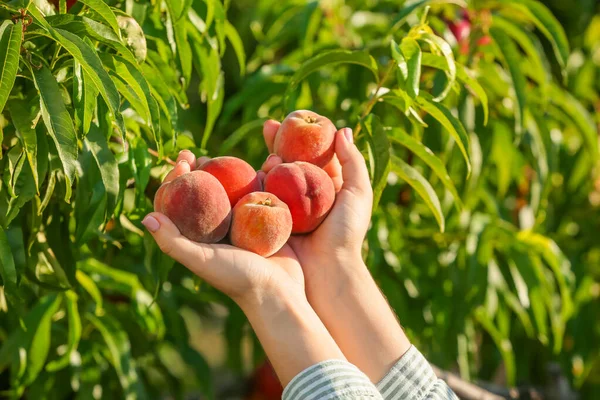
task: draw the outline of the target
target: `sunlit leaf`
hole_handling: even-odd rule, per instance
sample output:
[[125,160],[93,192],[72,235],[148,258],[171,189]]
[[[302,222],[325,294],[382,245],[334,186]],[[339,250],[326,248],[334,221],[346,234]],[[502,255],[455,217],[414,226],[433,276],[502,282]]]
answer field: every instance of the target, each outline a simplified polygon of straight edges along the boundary
[[430,149],[401,129],[397,128],[392,128],[390,131],[391,135],[388,136],[391,141],[399,144],[407,148],[426,163],[438,177],[445,187],[449,190],[453,197],[458,211],[463,207],[462,202],[454,184],[452,181],[444,164]]
[[19,56],[21,47],[22,35],[22,22],[18,21],[15,25],[10,20],[5,20],[0,27],[0,113],[3,109],[15,82],[17,72],[19,64]]
[[382,193],[387,183],[387,179],[390,169],[390,145],[386,134],[378,116],[370,114],[361,122],[368,146],[368,150],[371,167],[371,178],[373,189],[373,209],[377,208]]
[[520,65],[520,56],[517,48],[513,41],[503,33],[500,29],[492,27],[490,33],[498,47],[502,57],[509,70],[513,89],[515,93],[516,106],[514,107],[515,113],[515,128],[518,134],[524,133],[524,113],[527,105],[526,94],[527,87],[525,77]]
[[290,105],[287,103],[292,93],[297,87],[302,80],[312,73],[326,66],[330,66],[347,63],[360,65],[368,69],[372,72],[376,79],[378,79],[378,69],[376,61],[367,52],[361,51],[335,50],[331,50],[313,57],[302,64],[294,74],[290,80],[284,96],[284,105],[286,110],[289,110]]
[[[471,76],[472,72],[462,65],[456,62],[457,79],[467,85],[468,89],[472,90],[481,102],[484,113],[484,124],[487,124],[489,112],[488,105],[488,98],[486,92],[477,80]],[[433,67],[439,69],[444,69],[447,61],[441,56],[436,55],[429,53],[424,53],[422,57],[422,63],[424,66]]]
[[467,178],[470,174],[471,170],[471,164],[469,150],[469,138],[462,123],[442,104],[437,102],[429,101],[430,96],[421,96],[416,99],[416,102],[420,107],[434,118],[439,121],[455,140],[466,162],[467,168]]
[[75,173],[75,166],[78,151],[76,134],[71,117],[67,110],[62,97],[60,93],[60,89],[55,78],[47,68],[43,66],[40,70],[34,69],[33,74],[34,80],[40,94],[40,103],[43,120],[45,124],[49,134],[53,140],[63,168],[66,187],[65,196],[65,200],[70,201],[72,181]]
[[46,366],[46,370],[50,372],[55,372],[69,365],[72,354],[77,349],[82,333],[82,325],[77,302],[78,297],[74,291],[66,291],[64,298],[68,320],[68,340],[66,352],[59,358],[50,362]]
[[445,228],[445,219],[442,211],[440,202],[438,197],[434,190],[429,183],[419,172],[397,156],[392,156],[391,171],[413,188],[425,202],[437,221],[441,232],[444,232]]

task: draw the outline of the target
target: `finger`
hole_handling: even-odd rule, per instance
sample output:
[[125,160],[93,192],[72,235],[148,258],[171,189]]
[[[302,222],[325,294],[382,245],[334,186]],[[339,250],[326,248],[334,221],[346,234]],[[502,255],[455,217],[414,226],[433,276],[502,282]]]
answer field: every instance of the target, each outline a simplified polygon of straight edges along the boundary
[[343,183],[342,172],[341,166],[339,160],[335,154],[334,154],[333,158],[322,168],[331,178],[334,184],[336,194],[341,188]]
[[258,179],[261,184],[261,190],[264,190],[264,179],[266,175],[266,174],[264,171],[260,170],[258,172],[257,170],[257,175]]
[[187,150],[182,150],[179,154],[177,158],[176,163],[183,160],[187,161],[191,167],[192,166],[195,165],[196,161],[196,157],[195,156],[191,151]]
[[351,128],[343,128],[336,133],[336,137],[335,150],[341,166],[343,183],[342,189],[347,190],[361,196],[368,195],[372,195],[372,189],[370,183],[368,172],[364,158],[353,142],[353,134]]
[[210,157],[206,156],[200,156],[196,161],[196,169],[198,169],[205,163],[211,159]]
[[273,152],[275,137],[278,130],[281,124],[281,123],[275,120],[267,120],[263,126],[263,134],[266,145],[270,153]]
[[270,154],[262,165],[261,170],[267,173],[276,166],[282,163],[283,163],[283,161],[280,157],[275,154]]
[[177,227],[165,214],[154,212],[149,214],[143,219],[142,223],[154,238],[161,251],[188,267],[195,263],[203,263],[206,259],[204,245],[190,241],[182,235]]
[[190,165],[187,160],[180,160],[175,166],[167,175],[164,180],[163,183],[169,182],[182,175],[191,171],[191,169]]

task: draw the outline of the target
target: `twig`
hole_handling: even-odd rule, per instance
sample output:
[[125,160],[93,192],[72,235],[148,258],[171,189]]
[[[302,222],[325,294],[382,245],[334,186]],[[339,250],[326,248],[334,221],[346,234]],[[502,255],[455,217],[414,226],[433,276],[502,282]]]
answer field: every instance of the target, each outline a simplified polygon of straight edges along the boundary
[[168,157],[163,157],[161,158],[158,152],[154,150],[149,148],[148,151],[148,153],[156,157],[165,161],[171,165],[175,166],[176,164],[177,163]]
[[354,134],[355,138],[361,131],[361,126],[360,121],[366,117],[371,111],[378,99],[378,94],[383,85],[387,79],[392,70],[394,69],[395,65],[393,61],[390,61],[390,63],[384,74],[380,80],[374,92],[366,106],[365,110],[362,114],[359,121],[354,129]]

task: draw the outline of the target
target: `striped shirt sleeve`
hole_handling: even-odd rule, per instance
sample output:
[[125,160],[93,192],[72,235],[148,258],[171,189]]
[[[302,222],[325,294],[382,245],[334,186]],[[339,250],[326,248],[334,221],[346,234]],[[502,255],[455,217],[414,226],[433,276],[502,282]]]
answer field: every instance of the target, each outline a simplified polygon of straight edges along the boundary
[[382,400],[382,397],[374,385],[370,382],[369,378],[356,367],[350,363],[340,360],[327,360],[314,365],[304,370],[297,375],[292,380],[286,387],[282,396],[282,400],[331,400],[335,399],[346,400]]
[[413,346],[408,350],[376,386],[384,400],[399,400],[403,399],[418,400],[457,400],[459,399],[443,380],[437,378],[434,372],[429,364],[422,354]]

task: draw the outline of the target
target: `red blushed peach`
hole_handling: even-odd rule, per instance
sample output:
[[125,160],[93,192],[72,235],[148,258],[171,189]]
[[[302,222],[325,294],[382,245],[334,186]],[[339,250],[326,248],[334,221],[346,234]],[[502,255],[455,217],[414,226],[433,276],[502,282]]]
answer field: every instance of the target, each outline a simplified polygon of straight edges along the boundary
[[333,205],[335,197],[334,183],[324,170],[312,164],[304,162],[283,163],[275,167],[266,175],[264,183],[265,191],[274,194],[280,199],[287,204],[291,212],[293,224],[292,233],[294,234],[310,232],[317,228],[326,216]]
[[205,171],[193,171],[182,175],[160,188],[155,197],[155,209],[170,218],[184,236],[191,240],[204,243],[216,243],[225,237],[228,231],[231,219],[231,208],[225,189],[215,177]]
[[330,120],[311,111],[305,110],[299,110],[291,113],[285,118],[278,130],[274,142],[274,151],[278,155],[287,163],[298,161],[302,161],[311,163],[321,167],[325,166],[332,158],[334,154],[334,143],[336,128]]
[[251,251],[265,257],[269,257],[281,249],[291,235],[292,225],[292,217],[288,206],[272,193],[256,192],[246,195],[238,201],[232,212],[232,223],[230,233],[231,242],[234,246]]
[[235,157],[224,156],[211,159],[201,164],[198,169],[209,173],[218,179],[226,191],[232,208],[244,196],[249,193],[262,190],[262,186],[255,170],[245,161]]
[[170,182],[164,182],[159,188],[156,192],[155,195],[153,203],[154,207],[154,211],[159,212],[161,212],[162,203],[162,199],[167,186]]

